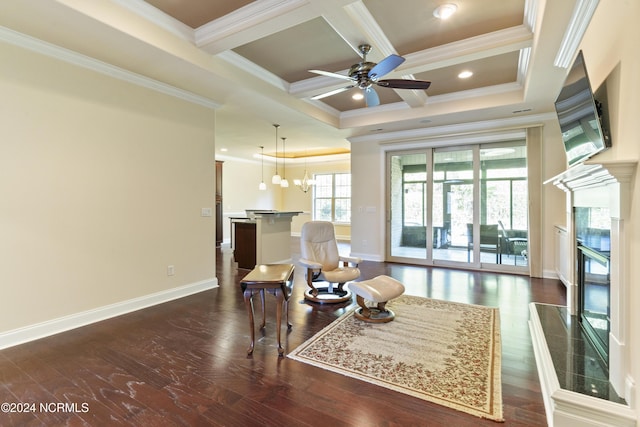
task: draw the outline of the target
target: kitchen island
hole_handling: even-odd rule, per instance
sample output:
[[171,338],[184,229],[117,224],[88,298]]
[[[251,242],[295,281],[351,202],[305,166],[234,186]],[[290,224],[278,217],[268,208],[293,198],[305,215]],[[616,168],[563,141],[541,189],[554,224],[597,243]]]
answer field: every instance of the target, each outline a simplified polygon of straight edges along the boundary
[[302,212],[298,211],[252,210],[247,210],[247,215],[243,217],[230,217],[231,225],[231,248],[234,253],[234,259],[238,264],[238,268],[247,269],[253,269],[256,265],[265,264],[291,263],[291,228],[292,218]]

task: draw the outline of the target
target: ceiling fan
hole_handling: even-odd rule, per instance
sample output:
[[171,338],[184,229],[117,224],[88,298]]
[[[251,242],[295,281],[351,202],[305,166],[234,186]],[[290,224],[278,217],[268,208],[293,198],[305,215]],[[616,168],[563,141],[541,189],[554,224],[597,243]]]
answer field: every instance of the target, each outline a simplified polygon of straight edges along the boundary
[[426,89],[430,86],[431,82],[427,81],[402,79],[395,79],[377,80],[392,71],[405,61],[405,58],[392,54],[385,58],[379,63],[367,62],[366,57],[371,50],[371,46],[367,44],[363,44],[358,47],[362,55],[362,61],[351,66],[348,75],[339,74],[320,70],[309,70],[310,72],[330,77],[338,78],[351,81],[353,83],[348,86],[317,95],[310,98],[315,100],[334,95],[343,92],[352,88],[357,87],[363,90],[366,104],[369,107],[376,106],[380,104],[378,95],[372,85],[396,89]]

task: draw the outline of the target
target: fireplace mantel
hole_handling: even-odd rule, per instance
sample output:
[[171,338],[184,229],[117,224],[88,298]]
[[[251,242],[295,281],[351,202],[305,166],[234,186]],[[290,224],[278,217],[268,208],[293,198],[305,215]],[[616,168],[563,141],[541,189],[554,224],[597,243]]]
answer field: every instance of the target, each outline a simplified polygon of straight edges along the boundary
[[[628,402],[635,402],[635,385],[630,372],[630,363],[628,359],[629,325],[629,246],[625,233],[625,226],[631,211],[632,185],[638,161],[597,161],[591,160],[575,166],[548,180],[544,184],[552,184],[566,193],[566,227],[568,236],[565,254],[575,264],[577,248],[573,214],[574,207],[595,205],[608,207],[611,217],[611,278],[610,312],[611,328],[609,336],[609,382],[618,394]],[[609,403],[593,397],[581,395],[560,389],[554,368],[536,312],[532,309],[530,327],[549,425],[561,426],[590,425],[597,419],[597,425],[636,425],[636,412],[630,406]],[[575,265],[570,268],[567,286],[567,310],[575,316],[578,293]]]
[[577,165],[558,175],[544,182],[544,184],[552,183],[563,191],[575,191],[595,187],[604,186],[615,183],[630,184],[637,168],[638,160],[631,161],[620,161],[598,162],[590,161]]

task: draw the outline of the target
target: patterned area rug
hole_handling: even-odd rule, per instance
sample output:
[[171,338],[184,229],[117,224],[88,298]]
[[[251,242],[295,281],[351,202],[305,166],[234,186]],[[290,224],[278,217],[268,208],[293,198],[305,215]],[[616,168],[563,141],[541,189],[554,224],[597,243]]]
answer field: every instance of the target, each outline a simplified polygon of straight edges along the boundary
[[289,354],[290,358],[371,383],[480,417],[503,422],[501,382],[501,352],[499,312],[497,308],[491,308],[404,295],[386,304],[396,315],[395,321],[384,324],[365,323],[356,319],[351,311],[342,316]]

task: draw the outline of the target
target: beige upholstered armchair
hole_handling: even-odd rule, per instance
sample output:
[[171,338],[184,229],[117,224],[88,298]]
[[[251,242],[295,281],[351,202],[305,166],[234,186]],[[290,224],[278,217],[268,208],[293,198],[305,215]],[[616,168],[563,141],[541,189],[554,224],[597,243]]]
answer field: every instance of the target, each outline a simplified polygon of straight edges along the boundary
[[[305,299],[316,302],[325,303],[337,303],[351,300],[351,293],[348,288],[344,288],[344,283],[357,279],[360,275],[360,271],[357,267],[361,260],[361,258],[341,256],[339,253],[333,223],[324,221],[312,221],[304,224],[301,233],[301,258],[298,262],[307,269],[306,278],[309,288],[305,293]],[[319,287],[314,285],[315,282],[327,282],[326,286]]]

